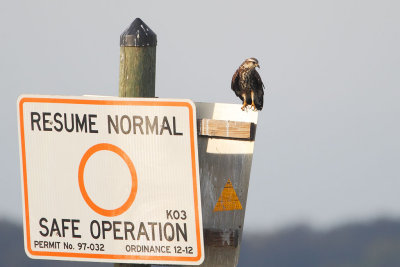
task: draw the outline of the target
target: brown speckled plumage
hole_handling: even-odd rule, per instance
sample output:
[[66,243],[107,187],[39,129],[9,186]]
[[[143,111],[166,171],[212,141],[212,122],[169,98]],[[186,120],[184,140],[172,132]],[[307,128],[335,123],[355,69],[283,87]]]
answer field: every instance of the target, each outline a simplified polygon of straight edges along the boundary
[[[235,93],[243,102],[242,110],[244,110],[251,102],[251,107],[257,110],[262,110],[263,106],[264,86],[260,76],[255,68],[259,67],[257,59],[253,58],[247,59],[241,64],[232,77],[231,88]],[[253,100],[252,97],[252,91],[253,93]]]

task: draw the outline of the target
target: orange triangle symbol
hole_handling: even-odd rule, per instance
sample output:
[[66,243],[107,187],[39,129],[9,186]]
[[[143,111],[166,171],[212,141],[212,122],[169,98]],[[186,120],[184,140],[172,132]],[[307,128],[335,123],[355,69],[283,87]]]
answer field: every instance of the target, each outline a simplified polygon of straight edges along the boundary
[[239,200],[231,182],[229,178],[227,182],[228,183],[226,183],[218,200],[214,208],[214,212],[219,211],[237,210],[241,210],[242,206]]

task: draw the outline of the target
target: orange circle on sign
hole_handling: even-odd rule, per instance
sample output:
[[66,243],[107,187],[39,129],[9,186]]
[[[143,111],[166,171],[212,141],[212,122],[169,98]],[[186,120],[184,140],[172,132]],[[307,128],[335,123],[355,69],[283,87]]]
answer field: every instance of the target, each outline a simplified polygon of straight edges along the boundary
[[[111,217],[117,216],[125,212],[132,204],[136,196],[137,190],[137,176],[135,168],[132,162],[127,154],[123,150],[116,146],[111,144],[105,143],[101,143],[96,145],[95,145],[88,149],[83,156],[80,163],[78,173],[79,188],[84,199],[88,206],[97,213],[104,216]],[[130,194],[128,198],[124,204],[118,208],[109,210],[110,209],[104,209],[95,204],[90,198],[86,190],[84,183],[84,171],[87,161],[94,153],[105,150],[113,152],[120,156],[128,166],[131,175],[132,181],[132,186]]]

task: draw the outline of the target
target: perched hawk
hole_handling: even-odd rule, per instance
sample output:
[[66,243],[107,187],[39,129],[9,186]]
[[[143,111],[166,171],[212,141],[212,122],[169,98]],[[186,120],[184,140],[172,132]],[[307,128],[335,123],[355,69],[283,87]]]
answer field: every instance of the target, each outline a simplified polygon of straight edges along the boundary
[[259,74],[256,70],[256,67],[260,68],[258,62],[257,58],[248,58],[241,64],[232,77],[231,88],[239,98],[243,101],[243,105],[241,108],[243,111],[251,102],[251,108],[255,110],[262,110],[263,106],[264,85]]

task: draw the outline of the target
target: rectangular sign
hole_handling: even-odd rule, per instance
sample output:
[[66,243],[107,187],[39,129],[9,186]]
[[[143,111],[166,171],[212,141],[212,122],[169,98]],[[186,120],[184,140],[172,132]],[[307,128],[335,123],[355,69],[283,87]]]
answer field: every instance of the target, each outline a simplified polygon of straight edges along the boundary
[[204,258],[203,237],[197,149],[196,112],[194,104],[189,100],[142,98],[37,96],[23,95],[18,98],[18,110],[24,219],[25,251],[30,258],[48,259],[159,264],[201,264]]

